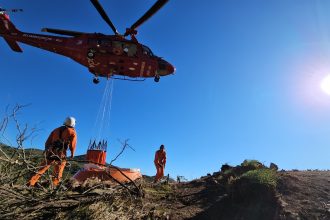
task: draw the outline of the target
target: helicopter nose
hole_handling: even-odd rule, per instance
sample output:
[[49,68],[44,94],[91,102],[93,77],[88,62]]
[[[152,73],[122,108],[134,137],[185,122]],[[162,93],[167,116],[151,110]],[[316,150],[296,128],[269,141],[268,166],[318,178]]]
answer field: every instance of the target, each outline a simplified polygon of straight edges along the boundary
[[166,68],[168,72],[168,74],[174,73],[176,69],[175,68],[174,66],[169,63],[168,62],[167,68]]
[[166,61],[164,60],[160,60],[159,63],[158,74],[162,76],[163,75],[167,75],[171,74],[175,71],[175,67]]

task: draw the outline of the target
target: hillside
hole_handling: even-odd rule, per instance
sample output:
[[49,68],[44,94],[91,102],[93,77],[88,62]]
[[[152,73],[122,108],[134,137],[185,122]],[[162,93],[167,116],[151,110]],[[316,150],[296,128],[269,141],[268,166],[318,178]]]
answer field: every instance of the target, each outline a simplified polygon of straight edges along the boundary
[[[69,162],[69,168],[64,170],[64,176],[66,176],[70,177],[75,174],[78,170],[82,168],[83,164],[83,162],[78,162],[80,161],[84,161],[85,159],[85,155],[78,155],[73,158],[73,160]],[[24,153],[26,160],[31,161],[34,165],[38,165],[41,161],[43,158],[43,151],[39,149],[33,148],[27,148],[29,149],[24,149]],[[1,150],[0,153],[0,158],[6,158],[5,154],[6,155],[11,158],[17,160],[15,159],[20,159],[22,160],[24,158],[20,158],[23,154],[23,150],[21,149],[16,150],[16,149],[5,145],[0,143]]]
[[[228,219],[330,219],[330,171],[276,171],[277,166],[272,165],[272,169],[256,161],[247,160],[235,167],[224,164],[219,171],[192,181],[180,183],[174,181],[152,184],[152,178],[146,176],[141,180],[121,186],[110,182],[101,182],[97,180],[89,180],[81,185],[76,185],[67,179],[62,187],[55,189],[45,187],[28,188],[21,183],[7,177],[11,181],[4,182],[4,171],[0,177],[0,215],[2,219],[110,219]],[[6,163],[2,161],[0,167],[3,172]]]
[[180,186],[181,197],[184,198],[184,213],[190,213],[185,217],[193,219],[275,219],[330,219],[330,195],[329,193],[330,171],[282,171],[276,173],[277,179],[277,184],[274,189],[265,187],[264,186],[247,181],[233,183],[233,187],[230,191],[222,183],[217,181],[222,178],[222,174],[217,174],[199,179]]

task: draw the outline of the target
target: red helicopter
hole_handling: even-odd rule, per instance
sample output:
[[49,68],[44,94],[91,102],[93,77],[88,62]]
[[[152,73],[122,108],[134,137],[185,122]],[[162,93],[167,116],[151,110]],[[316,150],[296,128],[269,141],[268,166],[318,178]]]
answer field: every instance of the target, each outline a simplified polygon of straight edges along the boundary
[[[159,0],[138,20],[122,35],[118,32],[98,0],[91,0],[91,2],[105,21],[110,27],[115,34],[113,35],[107,35],[99,33],[88,33],[65,30],[47,28],[43,28],[42,31],[60,35],[71,36],[65,37],[49,35],[44,35],[22,32],[16,29],[16,28],[9,19],[8,12],[17,12],[23,10],[17,9],[8,10],[0,8],[0,34],[8,44],[12,50],[19,52],[23,52],[17,42],[23,43],[69,57],[79,63],[87,67],[94,76],[93,83],[99,83],[99,77],[136,81],[141,81],[142,78],[153,77],[157,83],[161,76],[165,76],[174,73],[175,69],[170,63],[159,57],[153,54],[150,48],[138,42],[135,36],[137,33],[137,28],[153,15],[169,1],[167,0]],[[128,35],[132,39],[125,39]],[[132,79],[130,78],[141,78],[139,79]]]

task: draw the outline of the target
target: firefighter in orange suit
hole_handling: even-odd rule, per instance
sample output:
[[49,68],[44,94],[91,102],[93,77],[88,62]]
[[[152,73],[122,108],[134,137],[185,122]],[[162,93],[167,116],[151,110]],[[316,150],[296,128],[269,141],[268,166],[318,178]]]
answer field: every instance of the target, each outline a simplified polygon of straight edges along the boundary
[[155,156],[154,163],[156,167],[157,172],[155,178],[154,182],[156,183],[158,181],[164,176],[164,171],[166,163],[166,153],[164,145],[161,145],[159,150],[156,151]]
[[74,130],[75,124],[75,118],[71,117],[67,117],[64,122],[62,126],[57,128],[52,131],[47,140],[45,144],[45,150],[44,154],[46,159],[41,163],[40,168],[36,174],[32,176],[27,185],[30,186],[34,186],[42,175],[54,164],[54,169],[52,181],[54,186],[57,186],[61,180],[62,176],[66,163],[66,157],[67,149],[70,149],[71,154],[70,157],[73,158],[74,154],[76,148],[77,136],[75,129]]

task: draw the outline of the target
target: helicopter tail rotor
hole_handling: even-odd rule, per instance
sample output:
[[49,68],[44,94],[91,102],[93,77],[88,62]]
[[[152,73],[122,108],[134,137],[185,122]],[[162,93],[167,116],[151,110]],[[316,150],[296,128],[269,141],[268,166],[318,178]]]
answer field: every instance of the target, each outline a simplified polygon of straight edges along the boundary
[[19,12],[23,12],[23,9],[8,9],[0,8],[0,13],[12,13]]

